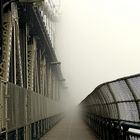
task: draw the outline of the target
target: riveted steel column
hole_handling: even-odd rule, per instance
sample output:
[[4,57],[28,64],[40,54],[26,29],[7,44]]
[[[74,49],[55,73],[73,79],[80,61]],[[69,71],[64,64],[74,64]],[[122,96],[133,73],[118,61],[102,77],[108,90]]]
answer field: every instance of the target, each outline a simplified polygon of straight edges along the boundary
[[2,46],[3,40],[2,42],[3,36],[3,31],[2,27],[3,23],[3,0],[0,0],[0,64],[2,61]]

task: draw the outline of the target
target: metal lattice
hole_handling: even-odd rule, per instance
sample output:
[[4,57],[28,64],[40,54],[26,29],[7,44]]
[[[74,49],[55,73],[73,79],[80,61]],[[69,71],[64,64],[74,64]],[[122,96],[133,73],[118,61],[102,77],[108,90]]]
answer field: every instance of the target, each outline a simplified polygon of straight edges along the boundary
[[88,96],[83,100],[81,104],[85,110],[85,111],[101,117],[113,119],[118,120],[122,120],[135,122],[139,122],[140,120],[140,75],[134,75],[136,76],[127,77],[120,79],[111,82],[105,83],[99,86]]
[[2,59],[2,63],[0,65],[0,76],[4,81],[8,81],[9,79],[9,73],[10,57],[11,51],[12,35],[12,16],[11,12],[7,12],[9,13],[5,13],[3,19],[3,50]]

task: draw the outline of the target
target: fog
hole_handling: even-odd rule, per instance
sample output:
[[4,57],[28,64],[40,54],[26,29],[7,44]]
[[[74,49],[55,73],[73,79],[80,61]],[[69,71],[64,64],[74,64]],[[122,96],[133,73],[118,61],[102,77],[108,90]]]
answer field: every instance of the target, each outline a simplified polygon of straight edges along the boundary
[[139,64],[140,56],[140,1],[138,0],[61,0],[60,15],[59,20],[57,24],[56,48],[57,55],[62,64],[61,65],[64,76],[66,80],[66,84],[69,90],[69,97],[71,96],[72,100],[78,103],[94,90],[96,86],[104,82],[116,79],[117,78],[134,74],[139,73],[140,69],[140,62]]

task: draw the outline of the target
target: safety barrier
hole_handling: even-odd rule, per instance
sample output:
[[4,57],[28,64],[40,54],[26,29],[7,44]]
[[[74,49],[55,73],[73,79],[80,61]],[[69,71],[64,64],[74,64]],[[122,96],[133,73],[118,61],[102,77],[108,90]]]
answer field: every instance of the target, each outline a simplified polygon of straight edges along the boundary
[[[133,76],[121,78],[114,81],[108,82],[100,85],[89,95],[81,102],[82,111],[84,114],[86,122],[88,123],[90,127],[94,129],[95,133],[96,132],[100,139],[105,140],[136,140],[140,139],[140,86],[140,75],[138,74]],[[135,131],[136,128],[136,133]]]
[[101,117],[91,114],[84,114],[84,119],[85,121],[89,126],[92,130],[93,129],[99,140],[140,140],[140,124],[129,122],[121,121],[114,120]]
[[0,113],[0,140],[17,140],[15,139],[21,140],[25,140],[23,139],[30,140],[36,140],[38,139],[56,124],[62,117],[61,111],[59,103],[59,100],[53,100],[48,98],[48,97],[20,87],[11,83],[7,83],[0,81],[0,108],[1,106]]

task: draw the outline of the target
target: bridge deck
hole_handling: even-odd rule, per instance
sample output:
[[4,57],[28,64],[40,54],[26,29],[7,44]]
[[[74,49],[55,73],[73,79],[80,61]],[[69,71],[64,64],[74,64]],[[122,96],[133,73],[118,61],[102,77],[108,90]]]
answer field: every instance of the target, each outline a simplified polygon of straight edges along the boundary
[[53,128],[43,137],[42,136],[41,140],[97,140],[95,136],[88,126],[84,123],[78,114],[79,113],[71,113],[73,114],[69,114]]

